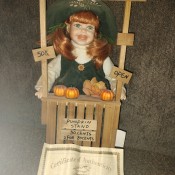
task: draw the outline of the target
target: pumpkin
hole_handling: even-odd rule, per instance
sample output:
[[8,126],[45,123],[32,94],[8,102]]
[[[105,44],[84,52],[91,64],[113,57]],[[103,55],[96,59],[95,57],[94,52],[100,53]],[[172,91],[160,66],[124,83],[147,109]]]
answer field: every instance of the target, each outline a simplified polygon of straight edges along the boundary
[[114,97],[114,95],[113,91],[109,90],[103,90],[100,95],[101,99],[105,101],[112,101]]
[[54,85],[53,91],[56,96],[64,96],[65,94],[65,90],[68,88],[66,86],[62,85],[56,85],[55,87]]
[[65,97],[68,98],[72,99],[77,98],[78,98],[79,94],[79,90],[77,88],[73,87],[68,87],[65,92]]

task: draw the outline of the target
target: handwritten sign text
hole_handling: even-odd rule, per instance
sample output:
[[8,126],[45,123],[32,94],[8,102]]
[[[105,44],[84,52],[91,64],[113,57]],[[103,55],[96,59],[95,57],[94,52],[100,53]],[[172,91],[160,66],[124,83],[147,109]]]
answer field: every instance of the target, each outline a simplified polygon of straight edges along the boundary
[[112,69],[111,73],[110,74],[111,79],[112,78],[116,78],[118,81],[122,81],[124,83],[128,84],[131,78],[132,74],[132,73],[129,72],[114,66]]
[[74,130],[61,130],[61,139],[64,140],[68,140],[83,141],[90,141],[94,142],[96,138],[96,132],[94,131],[90,131]]
[[97,122],[96,120],[92,120],[78,119],[64,119],[63,122],[62,129],[70,129],[74,130],[72,129],[81,130],[96,130],[97,128]]
[[38,49],[32,50],[35,61],[40,61],[44,59],[49,59],[57,57],[55,56],[55,52],[53,46],[48,46],[50,47],[45,47]]

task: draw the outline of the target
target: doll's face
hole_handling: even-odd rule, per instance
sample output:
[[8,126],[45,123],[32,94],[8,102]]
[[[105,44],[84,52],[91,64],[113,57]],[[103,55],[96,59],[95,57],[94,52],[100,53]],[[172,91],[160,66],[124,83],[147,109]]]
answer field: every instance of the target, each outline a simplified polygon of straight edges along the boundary
[[70,37],[76,44],[86,46],[84,45],[88,45],[94,40],[95,32],[95,27],[93,25],[89,24],[85,24],[77,22],[73,22],[69,27]]

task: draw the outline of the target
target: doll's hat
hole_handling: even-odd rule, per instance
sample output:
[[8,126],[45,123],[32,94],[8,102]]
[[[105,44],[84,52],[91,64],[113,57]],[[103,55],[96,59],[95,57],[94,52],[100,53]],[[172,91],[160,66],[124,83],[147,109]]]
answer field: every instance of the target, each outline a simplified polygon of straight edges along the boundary
[[99,31],[101,36],[108,40],[108,42],[113,43],[115,42],[117,34],[116,20],[110,9],[105,3],[100,0],[57,0],[48,8],[47,13],[47,32],[50,33],[54,31],[57,27],[63,27],[64,23],[68,18],[70,16],[76,12],[87,10],[91,11],[97,15],[100,21],[100,27]]

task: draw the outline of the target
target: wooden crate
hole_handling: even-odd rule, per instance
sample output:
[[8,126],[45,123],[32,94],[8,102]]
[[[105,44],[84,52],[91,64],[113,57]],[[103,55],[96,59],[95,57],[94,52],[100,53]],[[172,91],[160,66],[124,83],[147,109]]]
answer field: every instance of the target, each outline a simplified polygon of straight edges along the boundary
[[[82,95],[80,95],[78,99],[67,99],[64,97],[57,97],[50,93],[47,98],[43,99],[47,105],[46,106],[47,110],[46,121],[46,142],[50,144],[63,143],[74,143],[82,146],[105,147],[114,147],[115,143],[116,131],[118,127],[119,114],[120,106],[120,102],[113,101],[105,102],[99,99]],[[65,121],[75,121],[80,122],[84,121],[82,125],[75,125],[77,129],[73,128],[65,129],[64,126]],[[86,128],[86,121],[90,121],[92,123],[97,123],[96,129],[87,129],[90,125],[89,122]],[[68,132],[69,134],[65,136]]]

